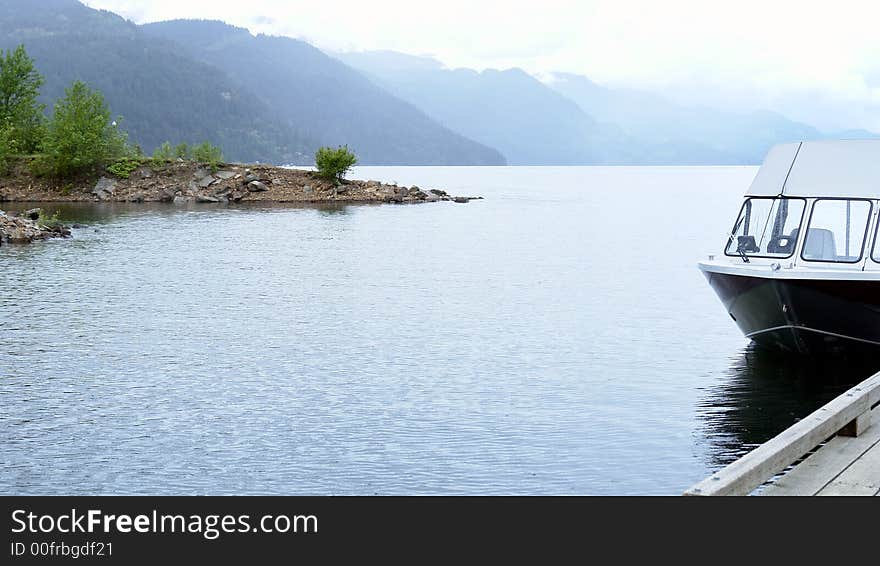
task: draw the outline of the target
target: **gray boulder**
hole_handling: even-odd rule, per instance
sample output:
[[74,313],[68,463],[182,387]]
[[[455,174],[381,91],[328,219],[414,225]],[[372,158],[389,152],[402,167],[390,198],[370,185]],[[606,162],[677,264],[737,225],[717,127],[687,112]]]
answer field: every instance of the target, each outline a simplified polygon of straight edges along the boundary
[[218,181],[215,177],[211,175],[207,175],[203,177],[198,181],[198,186],[202,188],[206,188]]
[[260,181],[255,180],[251,181],[247,184],[247,188],[249,192],[264,192],[269,190],[266,185]]
[[91,192],[93,194],[100,200],[106,200],[113,196],[116,188],[116,181],[106,177],[101,177],[97,182]]

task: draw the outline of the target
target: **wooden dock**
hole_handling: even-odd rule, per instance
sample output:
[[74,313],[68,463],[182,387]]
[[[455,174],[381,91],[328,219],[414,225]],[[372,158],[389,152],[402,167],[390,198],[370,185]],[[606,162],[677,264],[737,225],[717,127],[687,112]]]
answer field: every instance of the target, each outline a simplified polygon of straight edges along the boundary
[[877,496],[880,492],[880,382],[879,372],[741,458],[691,487],[683,494],[689,496],[736,495],[859,495]]

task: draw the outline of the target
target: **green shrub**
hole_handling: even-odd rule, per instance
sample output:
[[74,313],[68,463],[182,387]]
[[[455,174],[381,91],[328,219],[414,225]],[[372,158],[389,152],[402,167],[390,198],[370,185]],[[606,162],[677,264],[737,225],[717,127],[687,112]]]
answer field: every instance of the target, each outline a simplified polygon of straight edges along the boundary
[[170,142],[166,141],[155,149],[152,155],[152,159],[157,162],[168,162],[173,159],[174,155]]
[[56,211],[54,214],[50,215],[43,209],[40,209],[39,214],[37,221],[37,224],[45,228],[50,228],[59,226],[63,225],[60,219],[60,212]]
[[188,144],[182,143],[175,146],[174,150],[174,154],[176,158],[186,160],[190,159],[190,150]]
[[315,161],[319,176],[325,179],[341,182],[347,172],[357,163],[357,156],[349,150],[347,146],[342,146],[335,149],[328,147],[322,147],[318,149],[315,155]]
[[212,170],[216,170],[223,161],[222,150],[217,146],[213,145],[208,142],[204,142],[193,146],[190,153],[193,160],[199,163],[205,164],[211,167]]
[[130,178],[131,173],[140,167],[143,163],[141,159],[129,157],[125,157],[115,162],[106,168],[108,172],[117,177],[122,179],[126,179]]
[[56,103],[53,115],[48,124],[44,146],[44,170],[57,177],[65,177],[95,170],[99,167],[125,156],[129,153],[126,136],[110,118],[110,112],[100,92],[92,90],[84,82],[76,81],[65,92],[65,97]]

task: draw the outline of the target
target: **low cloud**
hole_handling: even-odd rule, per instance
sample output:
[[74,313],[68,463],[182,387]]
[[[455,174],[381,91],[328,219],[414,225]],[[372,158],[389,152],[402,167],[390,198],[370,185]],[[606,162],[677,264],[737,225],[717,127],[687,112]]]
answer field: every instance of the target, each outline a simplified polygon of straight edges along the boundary
[[840,0],[832,5],[794,1],[743,0],[728,4],[691,0],[669,0],[665,2],[545,0],[538,5],[531,3],[450,0],[434,3],[388,0],[368,2],[255,0],[245,3],[211,0],[152,0],[85,0],[89,6],[113,10],[139,23],[181,17],[219,19],[259,32],[303,38],[323,48],[337,50],[386,49],[415,54],[431,53],[448,66],[480,69],[519,66],[535,74],[562,71],[584,74],[602,83],[626,85],[665,92],[675,97],[693,97],[708,104],[749,105],[784,100],[788,94],[821,93],[822,98],[840,101],[840,105],[874,105],[880,76],[875,57],[880,51],[880,35],[876,31],[880,4],[856,0]]

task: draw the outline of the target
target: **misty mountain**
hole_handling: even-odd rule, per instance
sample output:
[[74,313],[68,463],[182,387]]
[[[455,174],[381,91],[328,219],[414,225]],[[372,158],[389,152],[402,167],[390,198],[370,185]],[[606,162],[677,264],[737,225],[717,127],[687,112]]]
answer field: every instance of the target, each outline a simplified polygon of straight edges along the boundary
[[339,58],[362,71],[392,92],[414,103],[440,122],[475,139],[499,149],[515,164],[542,165],[633,164],[689,164],[728,163],[735,160],[730,154],[694,139],[682,139],[672,143],[660,137],[640,138],[637,131],[628,131],[608,116],[594,113],[588,105],[581,105],[520,69],[475,71],[467,69],[446,69],[437,60],[386,51],[338,53]]
[[636,90],[603,87],[582,76],[558,73],[546,84],[518,69],[477,72],[465,69],[446,70],[437,60],[386,51],[339,53],[339,58],[367,74],[389,90],[421,107],[430,115],[451,128],[499,149],[515,164],[669,164],[682,165],[727,164],[759,164],[771,145],[792,141],[848,137],[875,137],[869,132],[855,131],[826,134],[809,125],[790,120],[780,114],[767,111],[739,114],[704,107],[679,105],[661,96]]
[[358,155],[362,163],[423,165],[430,164],[493,165],[505,163],[504,157],[481,138],[472,137],[486,146],[466,138],[472,131],[442,126],[414,105],[390,94],[357,71],[304,42],[294,39],[261,35],[253,36],[246,30],[215,21],[177,20],[141,26],[151,37],[173,41],[182,46],[189,55],[218,68],[240,83],[249,86],[263,102],[270,106],[281,121],[313,134],[324,145],[348,144]]
[[[808,140],[877,137],[870,132],[859,130],[844,132],[824,133],[809,125],[793,121],[778,113],[767,111],[760,111],[744,114],[726,112],[707,107],[679,105],[659,95],[631,89],[607,88],[596,84],[586,77],[558,72],[549,84],[554,89],[574,101],[598,119],[617,124],[629,136],[656,147],[685,148],[702,148],[711,159],[695,159],[690,162],[710,164],[759,164],[771,146],[778,143]],[[677,151],[681,155],[687,155],[688,151]]]
[[114,115],[122,115],[122,126],[129,132],[131,139],[148,152],[164,141],[197,143],[208,140],[222,146],[227,158],[245,161],[303,162],[309,158],[316,141],[297,129],[278,121],[273,110],[250,91],[215,68],[184,55],[176,44],[146,36],[137,26],[110,12],[91,9],[74,0],[0,0],[0,48],[8,49],[23,43],[46,81],[41,93],[49,110],[73,80],[82,80],[103,93]]
[[482,143],[499,149],[511,164],[530,165],[556,164],[561,165],[601,163],[627,153],[625,136],[620,131],[599,124],[575,103],[551,89],[520,69],[475,71],[468,69],[446,70],[436,60],[386,51],[372,51],[334,54],[343,61],[365,73],[386,89],[417,106],[444,125]]
[[699,106],[678,104],[653,93],[597,85],[585,77],[559,73],[545,83],[519,69],[493,70],[445,69],[437,60],[384,51],[328,55],[300,40],[260,35],[216,21],[181,20],[138,26],[113,13],[89,8],[74,0],[0,0],[0,48],[13,48],[22,42],[46,79],[42,97],[49,107],[76,78],[103,92],[114,114],[123,116],[122,125],[147,153],[163,141],[213,142],[222,146],[227,159],[308,164],[319,145],[350,145],[363,164],[466,165],[525,164],[544,165],[619,164],[756,164],[773,144],[801,140],[878,137],[864,130],[828,133],[769,111],[740,114]]

